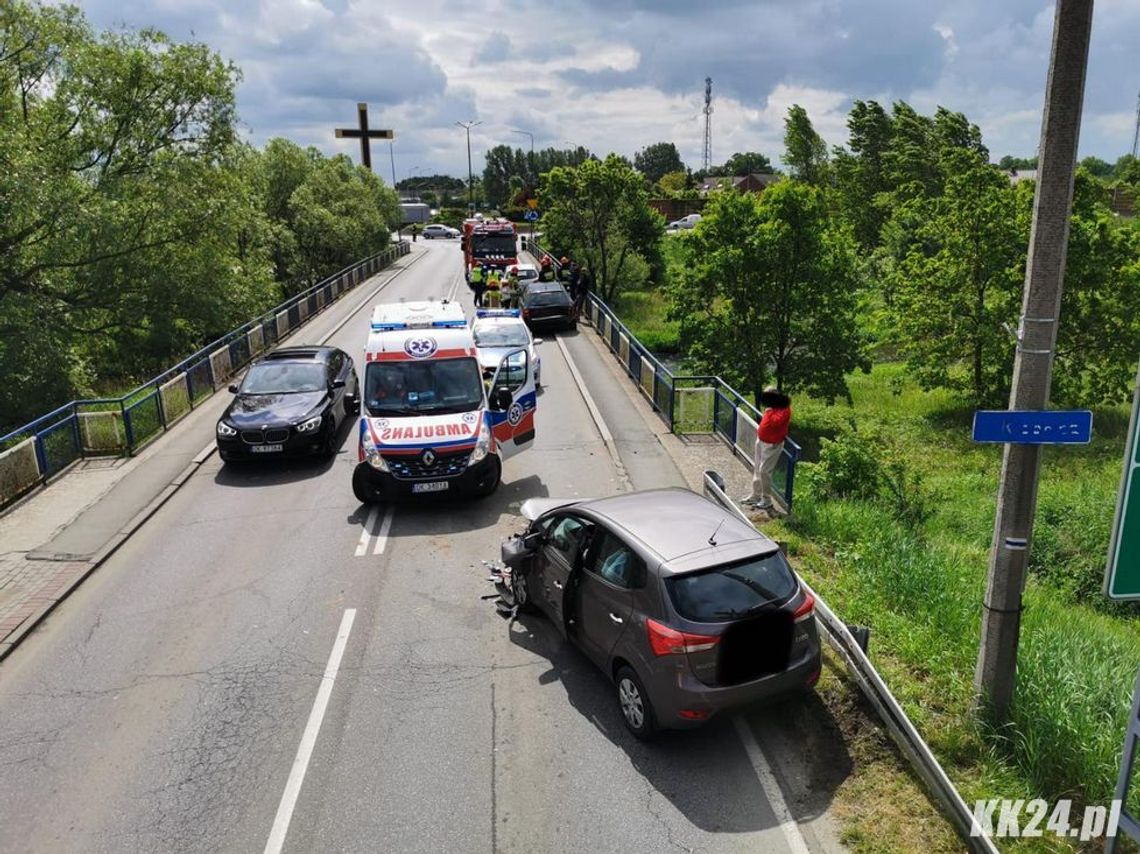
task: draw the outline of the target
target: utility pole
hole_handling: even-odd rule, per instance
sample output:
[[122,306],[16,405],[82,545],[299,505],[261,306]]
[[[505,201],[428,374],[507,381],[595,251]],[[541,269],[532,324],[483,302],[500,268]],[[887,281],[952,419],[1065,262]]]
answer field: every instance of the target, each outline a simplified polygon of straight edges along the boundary
[[480,121],[470,121],[465,123],[457,121],[455,124],[465,129],[467,141],[467,153],[469,176],[469,207],[473,213],[475,205],[473,186],[473,177],[470,142],[470,128],[483,123]]
[[1140,95],[1138,95],[1135,126],[1134,129],[1134,137],[1131,150],[1131,154],[1135,159],[1140,153]]
[[[1040,144],[1036,192],[1009,410],[1042,410],[1048,406],[1070,220],[1076,158],[1094,0],[1057,0]],[[1007,722],[1014,693],[1020,618],[1036,502],[1041,446],[1006,444],[1004,452],[988,578],[982,616],[982,632],[975,677],[975,707],[999,723]]]
[[712,77],[706,77],[705,82],[705,105],[703,111],[705,117],[703,163],[703,170],[707,173],[711,166],[712,157],[711,150],[712,140],[711,117],[713,111],[712,100]]
[[533,183],[537,181],[537,177],[535,165],[534,150],[534,137],[533,133],[527,131],[516,129],[512,129],[512,133],[529,136],[530,142],[530,158],[528,172],[528,180]]

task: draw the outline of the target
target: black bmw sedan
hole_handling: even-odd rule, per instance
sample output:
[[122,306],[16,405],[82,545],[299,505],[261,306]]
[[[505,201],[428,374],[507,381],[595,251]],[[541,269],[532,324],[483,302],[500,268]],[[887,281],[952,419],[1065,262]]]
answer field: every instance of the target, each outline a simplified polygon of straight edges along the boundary
[[225,461],[288,455],[316,454],[332,457],[338,449],[338,432],[341,425],[359,411],[358,379],[352,359],[341,350],[331,347],[288,347],[275,350],[253,363],[240,384],[229,386],[235,397],[217,424],[216,441],[220,456]]

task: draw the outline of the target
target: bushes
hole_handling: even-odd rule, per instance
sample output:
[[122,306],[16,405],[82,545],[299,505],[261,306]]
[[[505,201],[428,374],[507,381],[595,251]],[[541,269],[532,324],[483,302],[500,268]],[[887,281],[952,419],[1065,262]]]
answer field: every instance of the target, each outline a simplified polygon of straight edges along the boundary
[[908,464],[895,447],[880,436],[851,431],[842,433],[835,439],[822,438],[820,442],[819,463],[806,465],[803,476],[816,496],[830,498],[851,498],[879,503],[910,530],[918,530],[932,512],[931,500],[921,473]]

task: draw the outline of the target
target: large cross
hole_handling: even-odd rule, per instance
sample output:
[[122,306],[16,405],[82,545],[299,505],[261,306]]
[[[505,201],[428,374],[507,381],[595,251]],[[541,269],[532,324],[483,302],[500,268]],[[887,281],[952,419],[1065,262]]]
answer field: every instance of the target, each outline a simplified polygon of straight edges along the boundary
[[359,122],[359,128],[335,128],[335,134],[336,138],[359,138],[361,142],[361,161],[364,166],[371,170],[370,139],[393,139],[394,135],[393,130],[370,130],[368,124],[367,103],[357,103]]

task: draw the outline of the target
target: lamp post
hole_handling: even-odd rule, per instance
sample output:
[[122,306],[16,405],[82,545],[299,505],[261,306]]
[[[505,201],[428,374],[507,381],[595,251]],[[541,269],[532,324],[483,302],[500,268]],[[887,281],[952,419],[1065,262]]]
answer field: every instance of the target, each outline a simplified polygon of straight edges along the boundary
[[473,177],[470,142],[470,129],[475,126],[482,124],[482,121],[477,121],[461,122],[457,121],[455,124],[465,129],[467,142],[467,153],[469,176],[468,187],[469,185],[469,206],[473,212],[475,205],[474,201],[473,182]]

